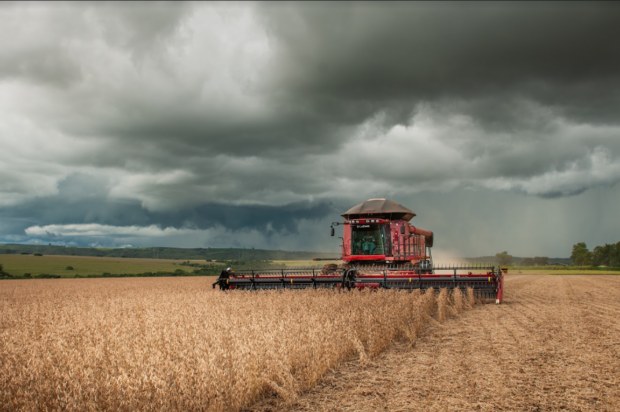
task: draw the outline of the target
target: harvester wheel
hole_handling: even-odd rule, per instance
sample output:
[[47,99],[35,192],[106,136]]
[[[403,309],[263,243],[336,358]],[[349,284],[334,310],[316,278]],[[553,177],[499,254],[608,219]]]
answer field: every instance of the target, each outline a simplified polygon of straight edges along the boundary
[[346,270],[343,272],[342,279],[342,286],[347,288],[347,290],[351,290],[354,286],[355,272],[355,270]]

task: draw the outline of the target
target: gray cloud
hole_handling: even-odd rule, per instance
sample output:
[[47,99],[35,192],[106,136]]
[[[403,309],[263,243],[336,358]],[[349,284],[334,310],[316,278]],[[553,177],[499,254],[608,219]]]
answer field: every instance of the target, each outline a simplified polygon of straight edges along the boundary
[[267,235],[297,233],[299,220],[321,220],[333,211],[328,203],[308,202],[291,203],[283,206],[239,205],[231,205],[219,203],[205,203],[189,208],[179,208],[173,211],[161,212],[154,212],[142,207],[139,201],[109,198],[108,182],[94,176],[82,175],[72,175],[59,183],[58,195],[34,199],[16,206],[0,209],[0,219],[8,222],[3,231],[14,235],[23,234],[25,229],[32,226],[66,225],[77,224],[96,224],[108,226],[154,226],[179,229],[184,228],[202,230],[220,226],[235,231],[256,230]]
[[[284,84],[294,100],[301,95],[319,100],[331,96],[347,102],[365,100],[385,105],[397,100],[400,104],[453,97],[464,99],[496,96],[500,101],[512,95],[528,97],[550,106],[558,106],[570,113],[586,114],[594,96],[598,95],[598,102],[617,102],[618,91],[607,87],[619,81],[620,55],[612,40],[620,34],[616,22],[620,9],[616,4],[586,3],[559,4],[549,3],[524,4],[512,3],[396,3],[387,4],[353,3],[278,6],[270,3],[261,8],[265,23],[279,46],[278,53],[271,66],[274,83]],[[606,106],[607,119],[616,122],[613,108]]]
[[[611,191],[620,180],[620,69],[620,52],[612,41],[619,37],[619,7],[612,3],[420,3],[344,3],[143,4],[139,3],[15,3],[0,7],[0,36],[14,40],[0,51],[0,214],[4,233],[20,237],[28,227],[63,229],[57,225],[100,225],[121,237],[120,227],[156,227],[193,230],[195,242],[206,243],[199,231],[209,231],[211,237],[236,241],[234,233],[253,230],[253,240],[287,244],[309,223],[338,219],[338,211],[369,197],[428,196],[435,193],[478,191],[521,196],[533,202],[583,198],[596,187]],[[318,233],[305,238],[306,244],[318,245]]]

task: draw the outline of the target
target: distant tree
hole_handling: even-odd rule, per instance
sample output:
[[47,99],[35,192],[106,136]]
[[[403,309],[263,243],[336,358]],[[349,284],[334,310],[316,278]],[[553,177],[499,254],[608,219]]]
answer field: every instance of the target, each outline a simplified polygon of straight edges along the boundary
[[597,246],[593,249],[592,254],[592,263],[594,266],[598,266],[602,265],[614,267],[620,266],[620,242],[614,244],[606,244],[603,246]]
[[533,258],[529,258],[529,257],[524,259],[523,264],[525,266],[534,266],[535,263]]
[[572,253],[570,257],[574,265],[581,266],[591,266],[593,263],[593,257],[592,252],[589,251],[586,244],[583,241],[574,245],[573,246]]
[[610,262],[610,266],[616,267],[620,267],[620,241],[613,246],[613,247],[611,251]]
[[592,254],[592,264],[595,266],[602,266],[600,265],[610,266],[610,260],[612,249],[614,245],[605,244],[604,246],[597,246],[593,249]]
[[535,265],[538,265],[543,266],[548,264],[548,257],[544,257],[538,256],[533,259]]
[[75,269],[71,266],[67,266],[66,269],[67,270],[73,270]]
[[501,266],[503,266],[508,265],[513,263],[513,256],[508,254],[507,251],[504,251],[496,254],[496,259]]
[[0,264],[0,273],[4,272],[3,271],[3,266],[4,265]]

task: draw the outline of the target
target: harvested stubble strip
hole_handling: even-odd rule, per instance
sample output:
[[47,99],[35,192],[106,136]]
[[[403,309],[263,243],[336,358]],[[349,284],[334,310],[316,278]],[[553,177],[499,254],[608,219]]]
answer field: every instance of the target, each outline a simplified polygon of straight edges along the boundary
[[472,309],[476,303],[476,301],[474,291],[472,288],[467,288],[467,307],[468,309]]
[[376,355],[397,338],[403,337],[413,342],[438,309],[447,316],[448,294],[441,295],[439,307],[433,291],[423,294],[384,290],[347,293],[329,290],[239,292],[233,293],[206,293],[199,280],[152,279],[150,283],[134,280],[111,280],[95,283],[68,281],[62,286],[29,282],[27,287],[0,293],[0,311],[3,315],[0,325],[0,401],[1,409],[156,410],[162,409],[232,411],[247,407],[262,397],[274,392],[285,400],[294,400],[299,392],[312,386],[328,371],[342,361],[357,356],[364,361]]
[[456,314],[458,314],[463,311],[464,307],[465,307],[464,296],[461,290],[457,288],[453,291],[452,296],[452,302],[455,313]]
[[449,306],[448,307],[449,298],[447,289],[441,289],[437,297],[437,307],[438,305],[437,316],[439,322],[443,322],[447,318]]

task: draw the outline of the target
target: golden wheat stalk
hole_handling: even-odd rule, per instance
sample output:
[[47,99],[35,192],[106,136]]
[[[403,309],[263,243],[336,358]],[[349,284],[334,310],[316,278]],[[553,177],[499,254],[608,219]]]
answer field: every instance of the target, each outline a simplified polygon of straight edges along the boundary
[[406,338],[413,344],[431,317],[437,315],[443,321],[447,313],[448,293],[442,289],[437,300],[432,289],[425,293],[387,290],[343,292],[336,290],[273,291],[214,293],[209,288],[208,279],[200,278],[158,279],[109,279],[46,281],[17,281],[4,283],[0,298],[0,410],[163,410],[194,410],[239,411],[271,393],[292,402],[300,392],[310,387],[341,362],[358,357],[365,363],[397,339]]

